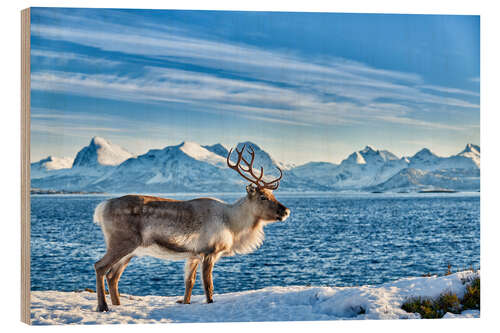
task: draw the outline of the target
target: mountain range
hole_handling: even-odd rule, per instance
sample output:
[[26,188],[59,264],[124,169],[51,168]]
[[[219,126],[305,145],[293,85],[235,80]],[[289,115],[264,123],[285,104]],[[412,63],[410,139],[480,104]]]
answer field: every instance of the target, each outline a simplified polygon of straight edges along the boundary
[[[152,149],[144,154],[136,156],[130,153],[123,148],[99,137],[93,137],[88,146],[83,147],[74,158],[59,158],[51,156],[31,164],[31,178],[32,188],[47,190],[102,192],[147,192],[151,193],[172,192],[227,192],[240,191],[246,182],[235,172],[227,167],[226,160],[228,149],[221,144],[203,145],[192,142],[186,142],[161,149]],[[255,169],[263,168],[267,179],[278,177],[277,166],[284,171],[280,189],[287,191],[343,191],[347,190],[381,192],[407,192],[429,190],[478,191],[480,187],[480,146],[467,144],[464,150],[455,155],[444,157],[437,156],[426,147],[410,157],[399,157],[386,150],[377,150],[369,146],[351,154],[339,164],[324,162],[312,162],[298,166],[284,163],[273,159],[271,155],[253,142],[243,142],[236,145],[239,150],[245,145],[253,147],[255,154]],[[232,153],[232,161],[236,161],[236,154]]]

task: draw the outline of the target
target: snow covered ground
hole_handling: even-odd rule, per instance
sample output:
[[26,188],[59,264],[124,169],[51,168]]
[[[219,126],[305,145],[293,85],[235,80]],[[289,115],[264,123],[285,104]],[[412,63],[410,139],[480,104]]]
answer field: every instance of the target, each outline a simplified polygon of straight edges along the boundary
[[[408,278],[375,286],[345,287],[270,287],[258,290],[215,295],[213,304],[206,304],[203,295],[194,296],[190,305],[176,304],[180,297],[140,296],[121,295],[122,306],[110,306],[110,311],[105,313],[95,313],[96,294],[87,292],[32,291],[32,324],[109,324],[142,323],[195,322],[234,322],[257,321],[299,321],[353,319],[404,319],[421,318],[418,314],[408,313],[401,309],[401,305],[407,298],[415,296],[435,297],[445,291],[452,291],[462,298],[465,289],[462,279],[471,278],[479,272],[464,271],[447,276],[441,276]],[[459,315],[447,313],[444,318],[479,318],[479,311],[469,310]]]

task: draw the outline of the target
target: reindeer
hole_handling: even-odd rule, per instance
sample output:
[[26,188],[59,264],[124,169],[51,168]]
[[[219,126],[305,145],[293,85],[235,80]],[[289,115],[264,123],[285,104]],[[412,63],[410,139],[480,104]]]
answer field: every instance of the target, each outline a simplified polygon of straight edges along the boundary
[[[237,160],[236,164],[231,164],[230,159],[233,149],[228,152],[227,165],[250,183],[246,188],[247,195],[231,205],[215,198],[201,198],[185,201],[139,195],[129,195],[104,201],[95,208],[94,221],[100,225],[106,242],[107,252],[100,260],[95,263],[97,300],[97,312],[109,311],[105,297],[104,277],[106,277],[110,296],[113,305],[120,305],[118,282],[127,265],[134,256],[147,255],[170,260],[186,260],[185,269],[185,290],[183,299],[176,301],[180,303],[189,304],[196,277],[197,267],[201,263],[202,276],[207,303],[213,303],[213,286],[212,273],[214,265],[220,257],[248,253],[256,249],[262,244],[264,237],[263,227],[271,222],[287,220],[291,211],[275,199],[273,191],[278,189],[280,181],[283,175],[281,169],[279,178],[268,182],[264,181],[264,171],[261,166],[258,177],[253,168],[255,153],[252,147],[246,148],[251,158],[249,162],[244,156],[245,146],[240,150],[236,148]],[[242,161],[246,166],[241,165]]]

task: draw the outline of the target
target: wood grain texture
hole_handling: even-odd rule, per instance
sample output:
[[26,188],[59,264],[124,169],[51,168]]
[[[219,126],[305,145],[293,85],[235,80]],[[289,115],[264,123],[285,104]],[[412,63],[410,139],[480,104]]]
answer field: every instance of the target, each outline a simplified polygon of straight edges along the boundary
[[29,7],[21,12],[21,111],[21,321],[27,324],[31,323],[30,283],[30,19],[31,17]]

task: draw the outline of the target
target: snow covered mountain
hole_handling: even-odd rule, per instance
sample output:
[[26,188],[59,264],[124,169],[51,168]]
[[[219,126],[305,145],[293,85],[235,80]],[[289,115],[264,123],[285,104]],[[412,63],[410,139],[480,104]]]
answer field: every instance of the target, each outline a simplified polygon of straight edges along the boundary
[[439,157],[426,148],[421,150],[412,157],[410,159],[408,167],[427,171],[432,171],[446,169],[469,169],[478,170],[480,167],[480,158],[479,147],[471,144],[468,144],[464,150],[458,154],[448,157]]
[[480,183],[479,170],[461,169],[444,169],[433,171],[428,171],[410,168],[405,168],[386,181],[380,184],[365,189],[374,191],[409,192],[424,190],[443,190],[466,191],[477,191],[480,187]]
[[[255,154],[255,160],[254,165],[263,167],[266,174],[272,170],[275,172],[277,167],[283,170],[289,170],[292,166],[288,164],[278,161],[271,157],[270,154],[265,151],[255,143],[247,141],[248,142],[242,142],[237,144],[236,148],[241,151],[244,145],[247,151],[244,155],[249,157],[248,151],[248,147],[253,147]],[[231,161],[236,161],[236,154],[234,151],[231,157]]]
[[310,162],[296,167],[291,170],[293,174],[300,178],[307,178],[316,179],[320,182],[323,180],[329,179],[336,175],[336,172],[338,168],[337,164],[326,162]]
[[69,157],[60,158],[52,156],[48,156],[48,157],[37,162],[31,163],[31,178],[38,178],[42,177],[47,176],[50,171],[54,170],[67,169],[71,168],[73,163],[73,159]]
[[190,142],[184,142],[178,145],[151,150],[144,154],[127,160],[119,165],[103,178],[89,185],[88,188],[95,190],[118,192],[128,191],[143,192],[177,192],[181,191],[192,192],[198,192],[221,191],[228,183],[237,183],[238,179],[232,178],[231,170],[226,167],[226,158],[212,152],[196,143]]
[[201,146],[211,152],[223,157],[224,158],[226,158],[228,153],[228,149],[221,144],[219,142],[218,144]]
[[464,150],[458,154],[447,157],[440,157],[425,148],[416,153],[413,157],[408,158],[409,162],[407,168],[401,170],[385,181],[375,185],[367,187],[366,190],[383,191],[409,191],[441,189],[452,190],[471,190],[476,191],[480,189],[480,147],[472,144],[467,144]]
[[115,166],[120,164],[129,158],[133,157],[133,155],[121,147],[99,137],[93,137],[89,145],[80,150],[77,154],[72,166],[74,168],[84,167],[87,168],[92,168],[104,166]]
[[61,190],[86,191],[89,185],[110,173],[114,167],[129,158],[134,156],[119,146],[99,137],[93,137],[88,146],[83,147],[77,154],[69,168],[63,168],[40,174],[32,175],[31,184],[33,188],[53,190]]
[[399,158],[391,152],[384,150],[376,150],[369,146],[367,146],[362,150],[353,153],[343,160],[337,169],[335,175],[331,180],[331,185],[338,189],[360,189],[365,187],[383,182],[399,171],[407,167],[409,162],[404,158]]
[[[241,191],[246,182],[235,172],[227,167],[226,160],[228,149],[221,144],[207,145],[203,146],[193,142],[186,142],[161,149],[153,149],[139,156],[133,156],[124,149],[101,138],[93,137],[89,145],[80,149],[70,169],[68,161],[63,162],[51,157],[32,164],[32,186],[40,189],[114,192],[216,192]],[[437,156],[428,149],[423,149],[411,157],[399,157],[387,150],[377,150],[369,146],[351,154],[338,165],[326,162],[312,162],[296,167],[275,160],[270,154],[254,143],[250,142],[242,142],[236,146],[240,151],[244,146],[253,148],[255,152],[254,167],[258,173],[262,165],[267,180],[273,179],[279,175],[278,167],[284,171],[280,189],[287,191],[327,191],[350,190],[375,191],[413,191],[427,189],[479,190],[480,158],[480,146],[469,144],[457,155],[446,157]],[[231,159],[235,163],[237,156],[234,150]],[[248,148],[244,156],[250,159]],[[50,169],[50,172],[41,170]]]
[[[33,179],[33,187],[45,189],[115,192],[197,192],[240,191],[246,182],[237,173],[227,167],[226,160],[228,150],[220,144],[208,146],[202,146],[193,142],[184,142],[178,145],[166,147],[162,149],[153,149],[144,154],[134,157],[123,149],[101,138],[93,138],[88,146],[79,151],[71,169],[64,170],[39,179]],[[256,144],[249,142],[237,144],[240,150],[244,145],[253,147],[256,155],[255,167],[263,165],[266,175],[272,178],[277,176],[276,162]],[[233,153],[232,160],[236,159],[237,154]],[[244,154],[248,158],[248,153]]]
[[467,144],[464,150],[460,153],[457,155],[465,158],[469,158],[477,167],[478,168],[480,168],[480,147],[476,145],[471,144]]

